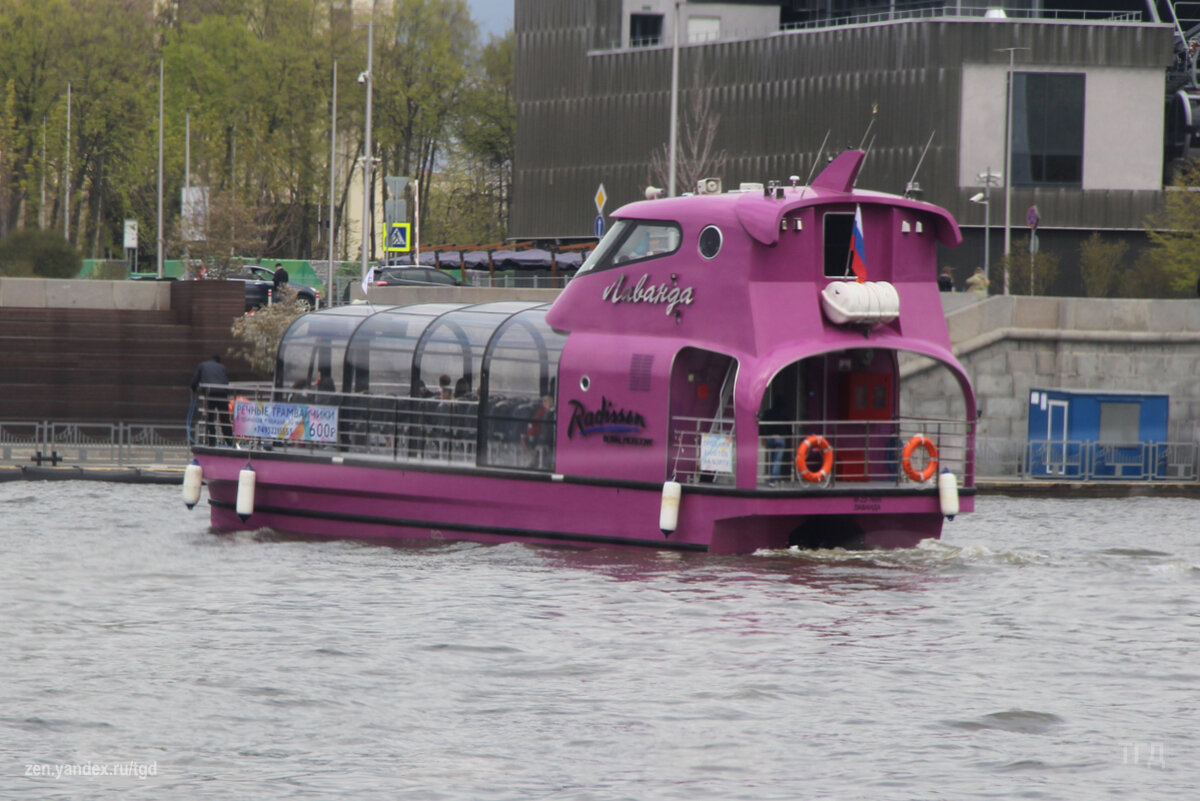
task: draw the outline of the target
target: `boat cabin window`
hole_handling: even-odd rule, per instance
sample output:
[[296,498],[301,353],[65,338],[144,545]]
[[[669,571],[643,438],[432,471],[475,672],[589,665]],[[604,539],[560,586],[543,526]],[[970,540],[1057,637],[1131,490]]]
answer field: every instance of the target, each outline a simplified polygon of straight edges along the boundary
[[482,408],[480,414],[479,463],[484,465],[552,470],[556,421],[558,364],[567,337],[553,329],[544,321],[547,307],[543,306],[519,313],[505,321],[490,342],[484,359]]
[[540,305],[532,302],[498,302],[472,306],[447,313],[436,319],[421,339],[414,358],[413,380],[418,387],[422,381],[429,392],[439,393],[444,389],[443,382],[448,378],[452,397],[477,399],[483,358],[488,343],[503,321],[515,312]]
[[671,221],[622,220],[617,221],[580,268],[577,274],[603,270],[662,257],[675,253],[679,249],[682,237],[679,225]]
[[423,304],[416,306],[391,308],[380,311],[360,326],[347,350],[347,391],[380,395],[409,396],[412,390],[413,357],[421,337],[427,329],[440,315],[457,308],[461,308],[463,304]]
[[852,275],[851,266],[851,249],[854,230],[854,212],[824,214],[824,276],[830,278],[842,278]]
[[355,331],[374,312],[367,306],[351,306],[325,310],[304,315],[296,319],[282,337],[276,360],[275,385],[281,388],[314,389],[333,392],[343,386],[343,365],[346,348]]

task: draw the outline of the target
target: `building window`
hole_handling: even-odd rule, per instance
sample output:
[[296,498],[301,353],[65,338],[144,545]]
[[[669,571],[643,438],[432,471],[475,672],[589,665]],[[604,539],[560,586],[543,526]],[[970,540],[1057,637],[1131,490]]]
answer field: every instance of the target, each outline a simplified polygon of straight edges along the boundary
[[1078,186],[1082,185],[1085,75],[1079,74],[1043,73],[1014,73],[1012,107],[1012,169],[1014,185],[1057,185]]
[[630,47],[648,47],[660,45],[662,38],[663,18],[662,14],[631,14],[630,19]]

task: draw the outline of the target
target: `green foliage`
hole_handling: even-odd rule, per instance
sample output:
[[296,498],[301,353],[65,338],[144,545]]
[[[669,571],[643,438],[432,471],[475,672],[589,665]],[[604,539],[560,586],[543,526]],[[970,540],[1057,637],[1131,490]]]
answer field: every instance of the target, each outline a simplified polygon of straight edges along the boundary
[[1147,232],[1152,246],[1149,253],[1140,263],[1142,268],[1160,272],[1165,291],[1171,296],[1193,296],[1197,290],[1197,282],[1200,277],[1200,252],[1196,251],[1200,243],[1200,162],[1190,161],[1183,165],[1165,194],[1164,206],[1147,219]]
[[1133,268],[1123,271],[1118,278],[1118,296],[1132,298],[1163,298],[1178,297],[1179,293],[1172,289],[1169,275],[1166,269],[1167,255],[1165,249],[1152,247],[1142,253]]
[[1123,241],[1115,242],[1104,242],[1098,233],[1093,233],[1082,245],[1080,251],[1080,272],[1086,296],[1096,298],[1112,297],[1117,289],[1124,269],[1124,262],[1128,253],[1128,243]]
[[[93,257],[120,251],[123,219],[140,222],[141,263],[153,263],[158,241],[169,234],[156,231],[160,56],[164,72],[164,225],[169,229],[178,223],[185,170],[190,165],[191,185],[208,187],[213,195],[234,193],[263,229],[257,249],[232,255],[261,258],[323,258],[329,186],[331,75],[335,56],[339,65],[335,217],[343,217],[349,188],[362,147],[364,103],[355,77],[366,63],[367,4],[322,0],[231,0],[164,4],[153,0],[0,0],[0,230],[38,225],[62,231],[68,181],[70,185],[70,240]],[[418,179],[426,222],[447,213],[473,222],[466,228],[494,241],[506,235],[512,148],[511,36],[481,53],[465,0],[398,0],[375,13],[374,134],[379,175],[402,175]],[[66,129],[68,79],[72,83],[69,176]],[[439,186],[448,180],[466,182],[463,188]],[[190,157],[185,165],[185,139],[190,140]]]
[[1009,282],[1009,293],[1016,295],[1048,295],[1057,280],[1060,268],[1060,256],[1055,253],[1040,250],[1032,256],[1033,276],[1033,283],[1031,287],[1030,277],[1031,257],[1029,251],[1029,236],[1012,239],[1010,256],[1001,258],[997,267],[992,268],[994,283],[1000,285],[993,291],[1003,293],[1003,271],[1007,263]]
[[244,359],[255,373],[264,378],[270,377],[274,372],[276,356],[283,336],[293,321],[307,310],[293,300],[288,302],[277,302],[240,317],[231,325],[231,332],[240,345],[232,351],[234,356]]
[[19,277],[75,278],[82,268],[82,259],[78,251],[63,239],[61,232],[35,229],[19,229],[0,241],[0,274]]

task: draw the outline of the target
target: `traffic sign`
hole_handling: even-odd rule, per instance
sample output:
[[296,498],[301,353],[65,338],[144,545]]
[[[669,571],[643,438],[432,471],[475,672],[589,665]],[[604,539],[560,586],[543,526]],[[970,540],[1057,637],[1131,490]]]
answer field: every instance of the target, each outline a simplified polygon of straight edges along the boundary
[[598,214],[603,214],[603,210],[607,200],[607,195],[603,183],[601,183],[596,192],[594,197],[594,201]]
[[605,230],[605,221],[603,215],[597,215],[594,221],[594,234],[597,239],[601,238],[604,234]]
[[1036,205],[1029,207],[1027,214],[1027,224],[1030,228],[1035,229],[1037,228],[1040,221],[1040,217]]
[[408,253],[411,249],[411,223],[403,222],[390,223],[385,239],[384,248],[385,253]]

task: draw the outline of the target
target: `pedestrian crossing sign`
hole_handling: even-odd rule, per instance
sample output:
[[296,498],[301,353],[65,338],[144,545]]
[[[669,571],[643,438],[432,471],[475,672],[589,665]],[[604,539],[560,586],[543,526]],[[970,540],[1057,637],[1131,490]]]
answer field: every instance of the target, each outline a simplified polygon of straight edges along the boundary
[[411,223],[403,222],[389,223],[383,248],[386,253],[408,253],[411,249]]

